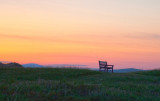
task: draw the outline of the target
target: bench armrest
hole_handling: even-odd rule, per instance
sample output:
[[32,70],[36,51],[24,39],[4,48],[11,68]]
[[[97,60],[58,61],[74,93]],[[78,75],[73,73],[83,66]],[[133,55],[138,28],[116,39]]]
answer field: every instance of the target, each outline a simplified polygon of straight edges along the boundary
[[113,65],[105,65],[108,66],[115,66]]
[[107,65],[104,67],[112,67],[113,69],[114,65]]

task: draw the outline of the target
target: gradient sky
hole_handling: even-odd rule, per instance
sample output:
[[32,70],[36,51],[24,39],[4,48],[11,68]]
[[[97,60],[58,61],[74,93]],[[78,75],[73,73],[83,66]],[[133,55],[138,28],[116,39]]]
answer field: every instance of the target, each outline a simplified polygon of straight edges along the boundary
[[13,61],[21,63],[57,64],[80,64],[89,65],[89,67],[98,68],[98,60],[106,60],[110,64],[114,64],[116,69],[124,68],[128,68],[151,69],[160,68],[160,0],[0,0],[0,61]]

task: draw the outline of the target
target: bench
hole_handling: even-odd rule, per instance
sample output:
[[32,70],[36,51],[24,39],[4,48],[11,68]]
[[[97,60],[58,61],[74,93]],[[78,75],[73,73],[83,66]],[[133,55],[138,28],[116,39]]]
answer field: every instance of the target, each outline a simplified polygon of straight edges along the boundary
[[105,71],[105,73],[107,69],[107,73],[109,69],[111,69],[113,74],[113,69],[114,65],[109,65],[108,66],[107,61],[99,61],[99,71]]

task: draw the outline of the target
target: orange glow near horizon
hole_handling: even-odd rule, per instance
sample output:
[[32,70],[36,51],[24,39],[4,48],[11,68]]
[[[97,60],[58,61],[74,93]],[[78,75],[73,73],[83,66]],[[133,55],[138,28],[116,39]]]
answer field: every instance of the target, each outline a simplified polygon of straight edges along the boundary
[[29,63],[36,63],[45,65],[50,64],[78,64],[87,65],[91,68],[98,68],[98,60],[105,60],[109,62],[109,64],[115,64],[115,69],[126,68],[153,69],[160,68],[160,46],[160,28],[159,30],[160,22],[160,9],[159,7],[160,1],[152,0],[154,1],[147,1],[143,2],[138,0],[133,1],[132,3],[128,1],[123,1],[89,0],[81,0],[77,1],[73,0],[69,1],[63,0],[53,0],[55,1],[47,0],[36,0],[32,1],[30,0],[24,1],[14,0],[2,0],[0,3],[0,48],[0,61],[11,61],[18,62],[22,64]]

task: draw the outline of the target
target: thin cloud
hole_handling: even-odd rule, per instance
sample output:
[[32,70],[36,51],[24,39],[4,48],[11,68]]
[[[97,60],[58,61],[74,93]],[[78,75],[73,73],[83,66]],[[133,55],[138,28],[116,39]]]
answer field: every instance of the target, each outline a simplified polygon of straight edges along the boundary
[[160,34],[150,34],[146,33],[148,34],[141,33],[143,34],[135,35],[126,35],[124,36],[128,38],[139,39],[146,39],[159,40],[160,38]]
[[[68,43],[83,44],[87,44],[91,45],[100,44],[105,44],[105,41],[101,39],[107,39],[105,38],[109,39],[107,38],[112,36],[108,36],[106,35],[105,37],[100,35],[100,36],[95,35],[91,36],[92,35],[86,36],[87,35],[82,35],[74,36],[76,35],[66,36],[51,36],[53,37],[49,36],[51,37],[47,36],[30,36],[16,35],[0,34],[1,39],[2,37],[7,38],[22,40],[33,41],[49,42],[60,43],[58,42],[63,43]],[[97,39],[97,41],[94,40]]]
[[1,39],[2,37],[5,38],[18,39],[19,40],[34,41],[46,42],[61,43],[75,43],[79,44],[80,42],[80,44],[84,43],[87,44],[85,43],[91,44],[91,42],[86,40],[79,40],[73,36],[69,38],[68,38],[64,36],[63,37],[61,36],[55,36],[49,37],[45,36],[47,37],[43,36],[44,37],[40,36],[26,36],[18,35],[14,35],[0,34]]
[[2,34],[0,34],[0,37],[10,38],[21,39],[26,39],[26,40],[30,39],[30,40],[35,38],[27,36],[14,35]]
[[4,34],[0,34],[0,37],[9,38],[14,39],[27,40],[34,41],[32,40],[37,41],[58,41],[59,38],[52,38],[39,36],[29,36],[15,35],[10,35]]

